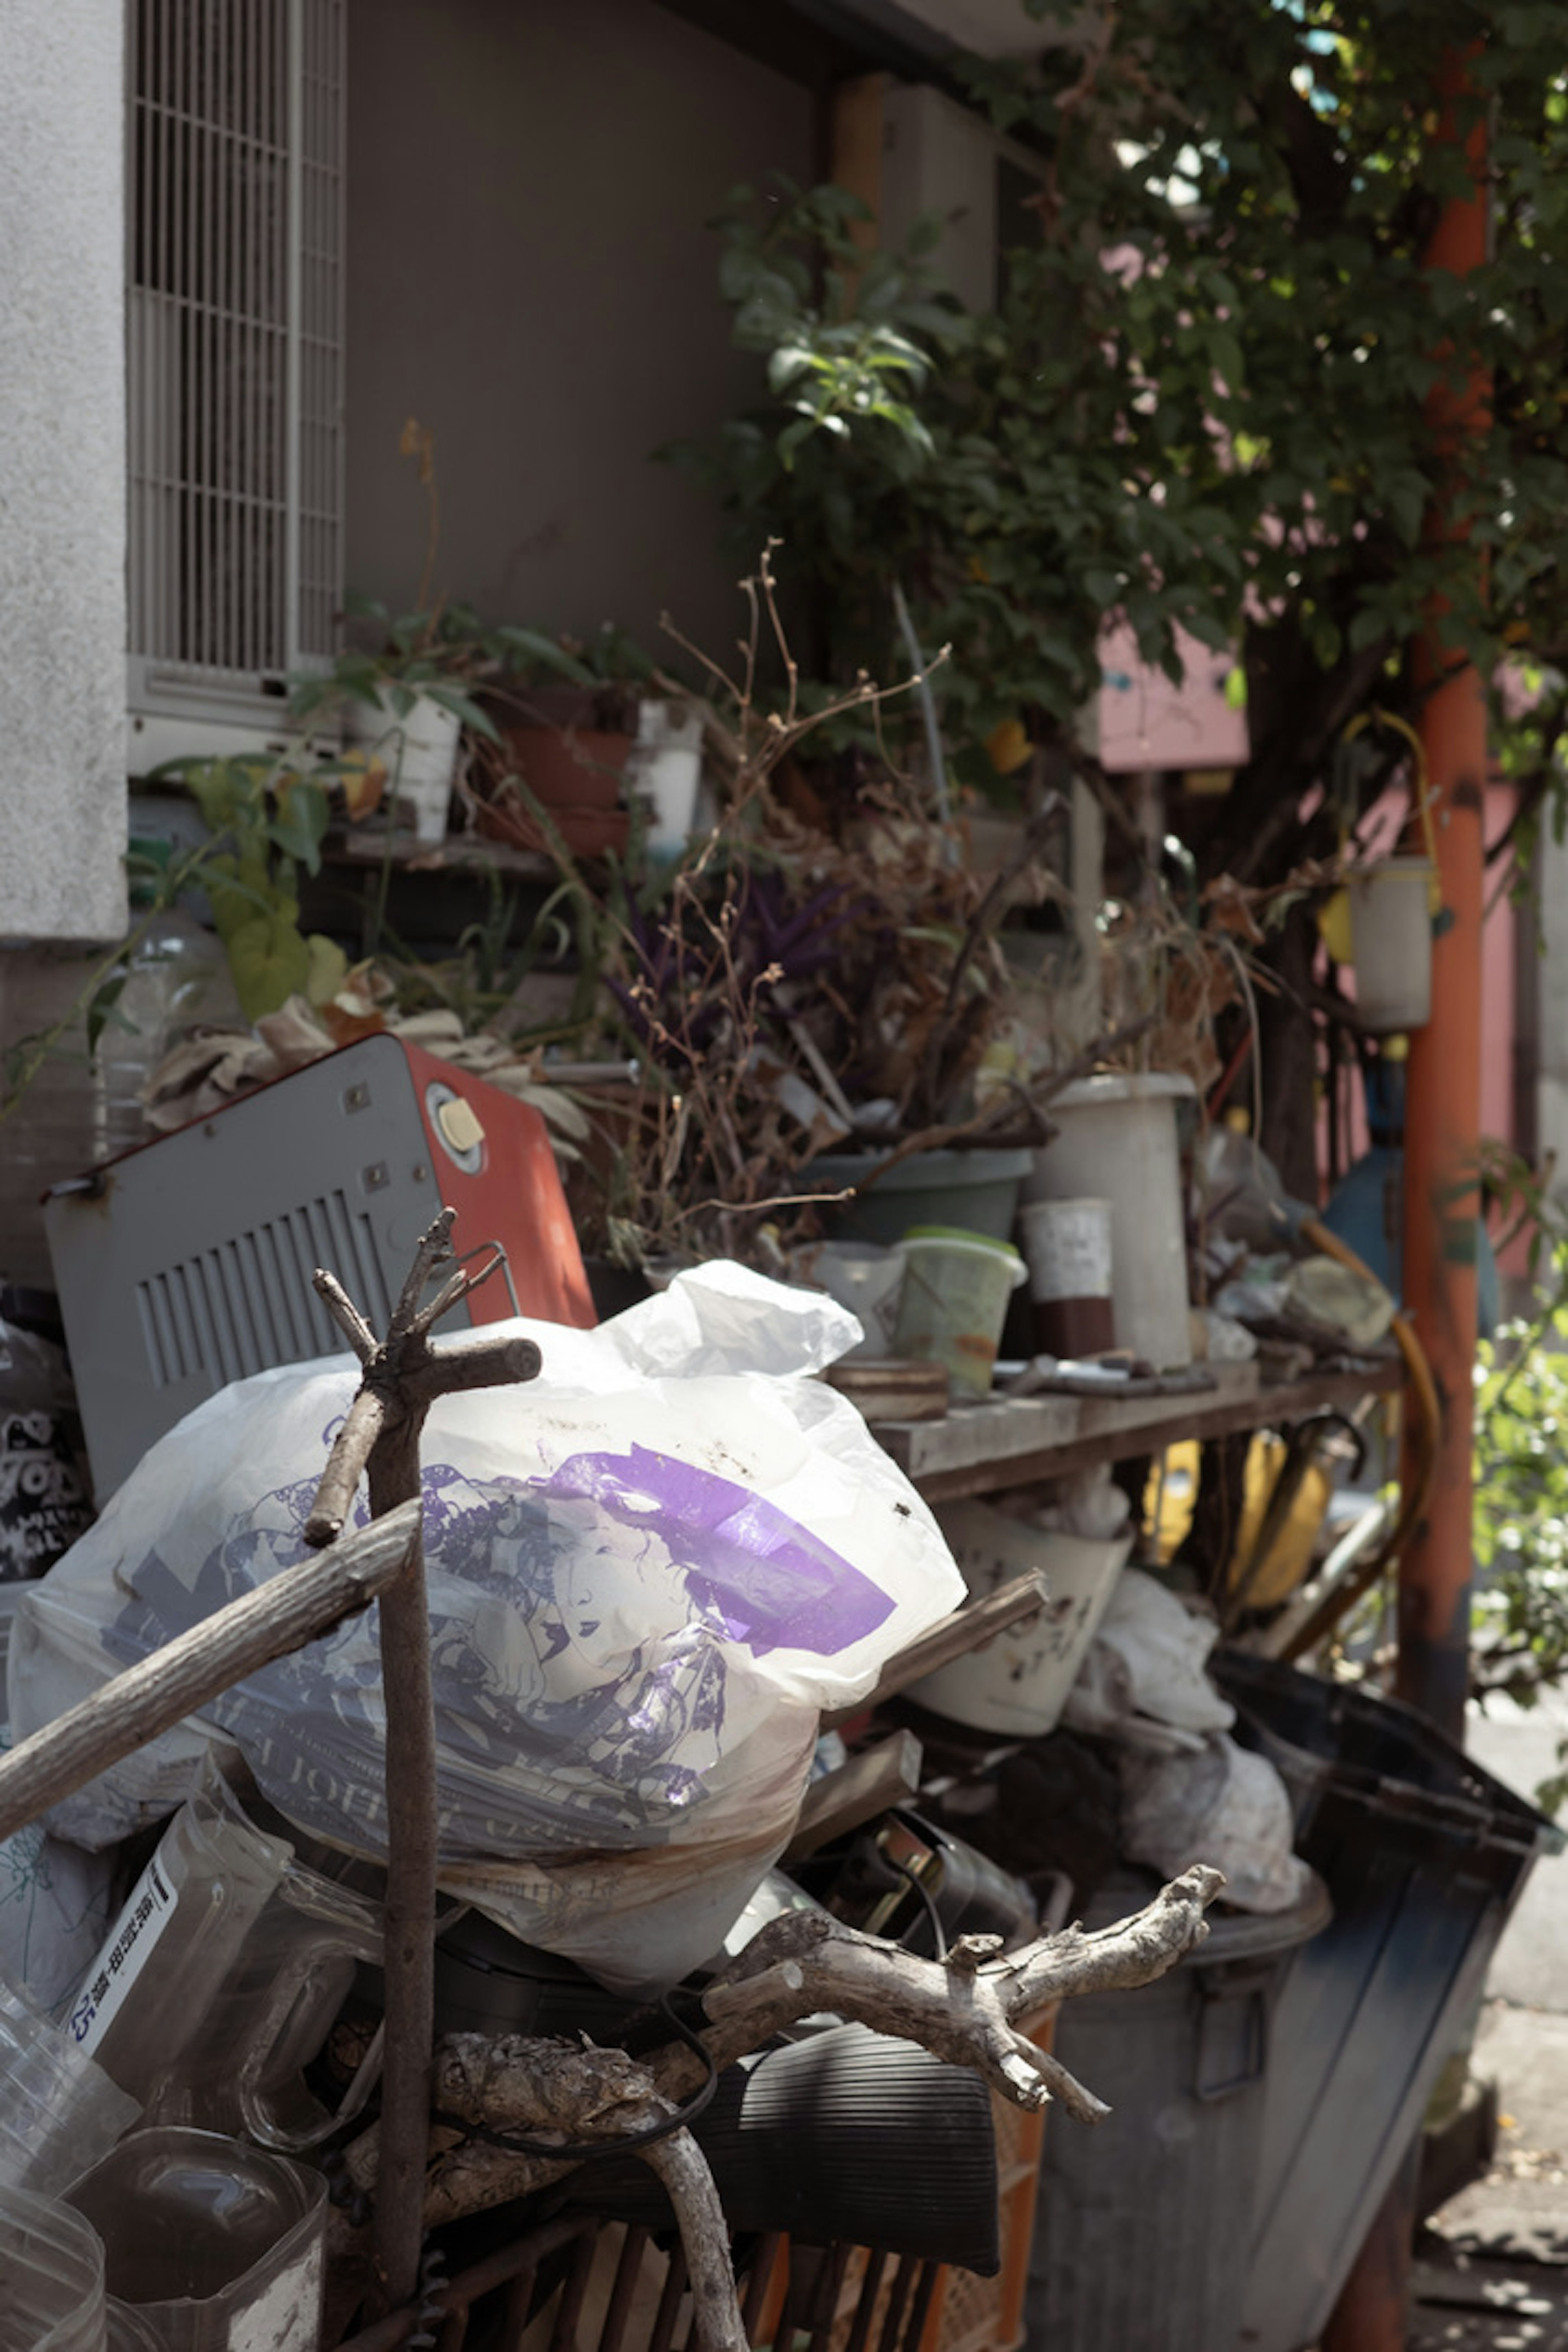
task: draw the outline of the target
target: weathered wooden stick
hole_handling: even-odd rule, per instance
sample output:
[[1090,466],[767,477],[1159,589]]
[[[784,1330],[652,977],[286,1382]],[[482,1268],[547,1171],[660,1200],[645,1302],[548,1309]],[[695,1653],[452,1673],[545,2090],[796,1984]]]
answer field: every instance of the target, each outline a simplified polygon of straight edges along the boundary
[[336,1276],[318,1269],[315,1288],[361,1359],[364,1377],[332,1448],[306,1528],[308,1541],[331,1546],[346,1522],[362,1476],[367,1476],[373,1520],[413,1502],[416,1522],[402,1573],[381,1596],[380,1646],[386,1726],[385,1759],[388,1862],[384,1916],[385,2042],[382,2095],[382,2160],[377,2191],[371,2297],[374,2309],[387,2309],[410,2297],[418,2277],[428,2142],[434,2008],[434,1937],[437,1835],[437,1759],[423,1547],[417,1515],[420,1434],[428,1406],[448,1391],[509,1384],[537,1375],[542,1357],[532,1341],[486,1335],[438,1352],[429,1345],[429,1329],[473,1285],[466,1274],[456,1275],[426,1303],[424,1296],[435,1269],[450,1258],[454,1212],[445,1208],[422,1236],[384,1341],[378,1343]]
[[964,1605],[889,1659],[871,1692],[865,1698],[824,1716],[823,1728],[832,1728],[870,1709],[951,1660],[966,1654],[1008,1626],[1032,1617],[1047,1598],[1047,1578],[1037,1569],[1006,1583],[980,1601]]
[[901,1730],[849,1758],[845,1763],[811,1782],[803,1796],[794,1833],[779,1862],[784,1869],[895,1806],[910,1802],[919,1788],[922,1752],[919,1739],[909,1730]]
[[418,1507],[409,1504],[238,1598],[108,1683],[0,1759],[0,1839],[8,1835],[265,1664],[297,1650],[369,1605],[399,1577],[418,1527]]
[[674,2209],[687,2263],[696,2339],[702,2352],[750,2352],[737,2293],[729,2231],[718,2189],[705,2155],[690,2133],[682,2128],[637,2152],[660,2179]]

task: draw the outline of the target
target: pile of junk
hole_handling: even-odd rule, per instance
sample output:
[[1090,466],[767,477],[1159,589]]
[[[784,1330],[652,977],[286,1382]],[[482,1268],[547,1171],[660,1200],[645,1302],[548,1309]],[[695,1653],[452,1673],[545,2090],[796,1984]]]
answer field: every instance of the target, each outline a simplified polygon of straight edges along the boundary
[[[510,1247],[482,1249],[513,1209],[458,1213],[451,1245],[504,1274],[444,1318],[536,1343],[538,1379],[438,1395],[423,1424],[418,1469],[436,1748],[435,2100],[416,2294],[378,2312],[357,2271],[386,2051],[389,1710],[374,1604],[250,1670],[144,1738],[111,1721],[132,1678],[306,1561],[323,1469],[361,1388],[310,1268],[334,1269],[384,1332],[445,1150],[444,1190],[484,1163],[447,1074],[427,1079],[411,1152],[399,1062],[384,1137],[375,1088],[325,1064],[357,1174],[304,1204],[258,1201],[263,1155],[223,1139],[245,1106],[122,1161],[50,1204],[58,1299],[0,1302],[0,1506],[9,1755],[0,1759],[0,2352],[310,2352],[438,2345],[450,2352],[716,2352],[806,2340],[832,2352],[1005,2352],[1017,2346],[1295,2352],[1312,2343],[1420,2118],[1548,1825],[1394,1704],[1229,1649],[1206,1612],[1133,1561],[1134,1507],[1104,1470],[995,1503],[930,1508],[823,1372],[862,1340],[856,1317],[831,1297],[716,1262],[598,1324],[544,1142]],[[694,2087],[635,2144],[458,2111],[465,2081],[510,2042],[609,2066],[674,2046]],[[794,1924],[896,1964],[928,1992],[873,2028],[795,1964],[748,1963]],[[705,2305],[674,2168],[652,2158],[689,2134],[718,2188],[735,2326]],[[963,2010],[1010,1970],[1041,1997],[1010,2011],[999,2074],[1050,2083],[1074,2113],[1044,2130],[1043,2097],[1009,2102],[964,2055]],[[1156,1920],[1184,1874],[1204,1883],[1158,1963],[1033,1975],[1025,1955],[1119,1951],[1117,1922]],[[765,1993],[767,2029],[713,2064],[714,2030]],[[70,1744],[108,1762],[56,1776],[35,1812],[24,1776]],[[463,2200],[451,2183],[487,2172],[527,2192]],[[340,1142],[323,1120],[310,1135],[313,1178]],[[372,1523],[362,1489],[344,1538]]]

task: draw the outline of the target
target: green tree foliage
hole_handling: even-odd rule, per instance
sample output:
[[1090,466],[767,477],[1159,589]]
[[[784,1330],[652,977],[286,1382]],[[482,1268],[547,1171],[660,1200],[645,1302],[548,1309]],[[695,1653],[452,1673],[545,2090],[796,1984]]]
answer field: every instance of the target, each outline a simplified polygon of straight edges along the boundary
[[[1568,10],[1560,0],[1023,0],[1042,44],[1032,65],[971,64],[972,95],[1042,157],[1037,239],[1009,253],[999,308],[974,318],[931,289],[919,249],[858,266],[853,201],[836,190],[731,205],[722,279],[742,343],[768,354],[771,405],[731,423],[707,467],[743,533],[776,530],[785,573],[807,578],[837,670],[893,668],[892,582],[902,582],[923,644],[953,647],[942,690],[951,725],[975,736],[1021,705],[1065,732],[1095,681],[1101,616],[1122,611],[1147,656],[1174,668],[1173,625],[1215,646],[1248,639],[1256,789],[1236,797],[1241,824],[1305,780],[1350,713],[1381,692],[1438,597],[1447,646],[1492,672],[1504,648],[1544,667],[1568,657]],[[1429,265],[1428,244],[1445,204],[1468,186],[1462,141],[1479,117],[1489,121],[1492,257],[1467,278]],[[1478,369],[1490,377],[1490,412],[1480,434],[1456,437],[1447,420]],[[1462,54],[1471,82],[1443,120],[1435,89],[1440,60]],[[1460,543],[1426,527],[1435,497],[1468,534]]]

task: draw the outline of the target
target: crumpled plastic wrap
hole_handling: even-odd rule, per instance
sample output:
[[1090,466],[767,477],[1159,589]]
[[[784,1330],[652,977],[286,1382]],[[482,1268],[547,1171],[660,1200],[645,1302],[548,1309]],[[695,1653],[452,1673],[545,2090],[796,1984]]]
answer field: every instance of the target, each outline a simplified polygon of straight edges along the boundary
[[[421,1454],[437,1742],[441,1882],[525,1939],[564,1953],[616,1987],[671,1983],[706,1958],[787,1841],[810,1767],[819,1712],[865,1696],[885,1660],[959,1604],[964,1588],[934,1518],[847,1401],[809,1376],[857,1342],[860,1326],[835,1302],[723,1264],[702,1266],[595,1332],[519,1321],[544,1355],[537,1382],[442,1399],[428,1418]],[[353,1360],[333,1359],[263,1373],[218,1393],[161,1440],[19,1613],[9,1662],[14,1736],[20,1738],[222,1604],[306,1556],[302,1530],[328,1447],[359,1381]],[[55,1809],[51,1828],[92,1849],[163,1817],[189,1794],[215,1737],[236,1742],[265,1797],[306,1831],[350,1852],[384,1855],[384,1720],[374,1610],[257,1675]]]
[[1172,1877],[1201,1859],[1225,1873],[1225,1902],[1249,1912],[1272,1913],[1289,1909],[1302,1900],[1311,1879],[1308,1864],[1294,1853],[1291,1802],[1278,1770],[1266,1756],[1241,1748],[1225,1733],[1217,1731],[1196,1752],[1158,1757],[1124,1750],[1119,1760],[1122,1792],[1121,1834],[1124,1855]]
[[1116,1738],[1162,1753],[1198,1750],[1210,1732],[1226,1730],[1235,1720],[1235,1710],[1209,1682],[1204,1667],[1219,1634],[1215,1622],[1186,1609],[1177,1596],[1142,1570],[1122,1570],[1064,1710],[1063,1722],[1079,1732]]

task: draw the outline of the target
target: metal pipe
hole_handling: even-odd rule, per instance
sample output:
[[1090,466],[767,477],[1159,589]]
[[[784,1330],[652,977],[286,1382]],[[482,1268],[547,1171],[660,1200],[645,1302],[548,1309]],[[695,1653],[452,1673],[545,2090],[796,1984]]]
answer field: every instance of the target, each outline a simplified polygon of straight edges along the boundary
[[[1484,686],[1470,665],[1458,667],[1440,641],[1441,605],[1435,602],[1418,650],[1417,683],[1429,688],[1420,716],[1445,922],[1434,942],[1430,1021],[1413,1035],[1407,1078],[1405,1145],[1403,1284],[1405,1306],[1435,1376],[1442,1409],[1429,1503],[1413,1525],[1400,1557],[1397,1694],[1462,1741],[1468,1684],[1472,1538],[1473,1368],[1477,1340],[1476,1241],[1479,1182],[1483,816],[1487,751]],[[1322,2336],[1325,2352],[1401,2352],[1406,2336],[1419,2143],[1405,2154]],[[1487,259],[1486,121],[1479,110],[1464,141],[1470,189],[1445,205],[1425,257],[1426,268],[1463,276]],[[1488,427],[1489,385],[1477,370],[1458,393],[1442,383],[1429,398],[1427,415],[1441,451]],[[1458,141],[1457,109],[1474,95],[1465,55],[1444,53],[1436,74],[1439,142]],[[1448,512],[1440,483],[1426,520],[1427,540],[1462,541],[1466,528]],[[1407,1415],[1403,1478],[1414,1480],[1413,1410]]]
[[[1473,1370],[1476,1351],[1484,842],[1487,730],[1484,683],[1474,668],[1444,650],[1436,610],[1418,652],[1423,684],[1431,685],[1418,721],[1427,768],[1445,924],[1433,947],[1431,1020],[1412,1037],[1406,1089],[1404,1214],[1404,1294],[1443,1402],[1431,1500],[1407,1541],[1400,1563],[1397,1692],[1461,1742],[1468,1686],[1472,1496]],[[1478,120],[1466,142],[1472,193],[1447,205],[1427,250],[1427,267],[1462,275],[1483,263],[1488,250],[1485,120]],[[1440,386],[1428,408],[1441,446],[1487,428],[1489,388],[1478,372],[1458,393]],[[1436,84],[1447,137],[1454,138],[1453,108],[1468,89],[1465,60],[1450,55],[1440,65]],[[1459,540],[1466,532],[1435,503],[1428,531]]]

